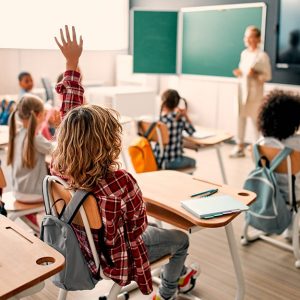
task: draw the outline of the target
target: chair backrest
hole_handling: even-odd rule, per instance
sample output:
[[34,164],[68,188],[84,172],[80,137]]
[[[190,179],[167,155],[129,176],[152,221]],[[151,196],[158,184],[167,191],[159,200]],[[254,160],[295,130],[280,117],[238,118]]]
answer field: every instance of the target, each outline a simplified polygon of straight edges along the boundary
[[[270,162],[282,149],[263,145],[259,145],[259,151],[261,155],[266,157]],[[293,174],[297,174],[300,170],[300,151],[294,151],[290,154],[291,164],[291,173]],[[275,172],[280,173],[288,173],[288,166],[287,159],[286,159],[276,168]]]
[[46,100],[52,100],[54,99],[54,95],[51,82],[48,77],[42,77],[41,80],[46,93]]
[[6,187],[6,182],[4,174],[0,165],[0,189],[4,189],[2,188]]
[[[152,141],[160,143],[160,135],[161,137],[161,141],[163,145],[167,145],[169,142],[169,134],[167,126],[163,122],[159,121],[158,121],[155,129],[151,135],[150,134],[149,140]],[[147,121],[139,121],[138,132],[138,133],[143,135],[145,133],[152,123],[153,122]]]

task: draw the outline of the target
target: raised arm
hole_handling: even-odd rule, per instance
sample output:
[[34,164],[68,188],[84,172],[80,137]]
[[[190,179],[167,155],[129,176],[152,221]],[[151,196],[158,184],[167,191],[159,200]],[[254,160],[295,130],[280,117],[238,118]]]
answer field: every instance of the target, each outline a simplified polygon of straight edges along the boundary
[[66,71],[64,75],[63,81],[59,83],[56,87],[57,93],[62,94],[63,98],[62,104],[60,109],[62,118],[66,115],[67,112],[78,106],[82,105],[84,100],[83,98],[84,90],[80,82],[80,73],[76,71],[83,47],[83,41],[81,35],[79,39],[79,43],[77,42],[76,31],[73,25],[72,30],[72,39],[71,39],[68,27],[66,24],[65,29],[65,35],[62,29],[60,29],[61,42],[55,36],[55,40],[62,53],[66,59]]

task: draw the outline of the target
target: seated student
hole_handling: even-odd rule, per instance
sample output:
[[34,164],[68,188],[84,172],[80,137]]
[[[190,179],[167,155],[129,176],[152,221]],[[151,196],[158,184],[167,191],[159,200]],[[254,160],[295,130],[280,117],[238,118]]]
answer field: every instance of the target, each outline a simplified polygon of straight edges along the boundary
[[19,73],[18,77],[20,89],[19,96],[20,99],[25,93],[29,93],[32,91],[34,83],[32,77],[30,73],[26,71]]
[[[297,132],[300,125],[300,96],[290,93],[278,90],[276,90],[271,92],[261,106],[258,118],[258,128],[262,133],[265,138],[262,144],[275,147],[279,146],[270,138],[274,138],[280,141],[284,145],[297,151],[300,151],[300,134]],[[288,190],[288,179],[286,174],[276,174],[277,180],[281,190],[286,194]],[[300,202],[300,173],[296,175],[295,187],[296,195],[296,200]]]
[[[18,200],[25,202],[42,202],[42,184],[44,176],[47,175],[47,170],[45,160],[45,155],[50,154],[52,149],[52,144],[48,141],[39,133],[37,131],[38,126],[43,122],[44,116],[44,110],[43,101],[39,98],[30,94],[25,94],[19,101],[9,120],[9,138],[7,164],[12,166],[12,187],[14,195]],[[28,219],[35,225],[37,225],[36,215],[28,215]],[[17,114],[23,126],[17,128],[16,119],[16,114]]]
[[[82,105],[84,90],[80,82],[80,74],[76,71],[83,44],[82,37],[78,45],[74,27],[72,28],[73,36],[71,40],[68,28],[66,25],[66,35],[61,29],[61,42],[55,39],[66,60],[66,70],[63,80],[56,87],[57,92],[63,96],[63,100],[61,108],[62,120],[57,132],[57,145],[53,153],[52,173],[64,178],[73,189],[84,189],[92,192],[98,201],[104,227],[104,241],[113,263],[110,267],[101,254],[100,259],[104,274],[122,286],[129,284],[132,280],[136,281],[142,293],[149,294],[152,290],[152,285],[149,261],[155,260],[167,254],[172,253],[170,261],[164,268],[162,275],[162,284],[153,299],[174,299],[178,290],[185,290],[192,287],[192,281],[199,275],[199,269],[195,264],[193,268],[186,268],[184,264],[189,244],[188,235],[178,230],[169,230],[148,226],[145,205],[142,198],[142,194],[136,181],[127,171],[119,169],[118,159],[121,149],[121,134],[122,128],[115,115],[115,111],[94,105]],[[99,277],[98,271],[93,260],[84,229],[77,226],[73,226],[85,257],[93,275]],[[98,245],[99,233],[95,231],[93,235],[96,245]]]
[[[187,104],[185,99],[181,98],[179,94],[176,90],[168,89],[162,95],[162,102],[161,107],[160,120],[167,125],[169,133],[169,144],[165,146],[163,156],[161,156],[160,152],[160,148],[158,143],[155,145],[154,152],[159,168],[170,169],[180,169],[192,167],[195,167],[196,161],[189,157],[183,155],[183,139],[182,132],[185,130],[191,136],[195,131],[195,130],[187,114]],[[185,109],[179,108],[180,100],[183,100],[185,104]]]

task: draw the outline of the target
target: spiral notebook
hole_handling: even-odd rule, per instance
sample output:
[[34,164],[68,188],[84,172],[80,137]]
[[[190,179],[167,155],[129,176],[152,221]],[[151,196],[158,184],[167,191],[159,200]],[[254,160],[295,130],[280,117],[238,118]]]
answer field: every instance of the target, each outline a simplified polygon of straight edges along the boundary
[[250,208],[238,200],[228,195],[219,195],[215,196],[212,196],[192,199],[181,201],[181,206],[188,211],[194,215],[199,218],[206,219],[212,218],[229,214],[236,212],[246,211]]

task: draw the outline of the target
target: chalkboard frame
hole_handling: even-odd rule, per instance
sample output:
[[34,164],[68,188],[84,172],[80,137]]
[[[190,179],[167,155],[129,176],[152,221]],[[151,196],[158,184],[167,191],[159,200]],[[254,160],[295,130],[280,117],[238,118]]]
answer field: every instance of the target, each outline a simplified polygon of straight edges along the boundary
[[177,49],[177,73],[186,76],[199,76],[211,79],[215,78],[219,80],[220,76],[209,75],[201,74],[191,74],[182,72],[182,60],[183,38],[183,23],[184,13],[189,12],[220,10],[238,9],[245,8],[262,8],[261,33],[261,41],[260,48],[264,51],[265,36],[266,28],[267,6],[265,2],[257,2],[255,3],[232,4],[216,5],[206,6],[192,7],[182,8],[179,10],[178,21],[178,45],[182,45]]

